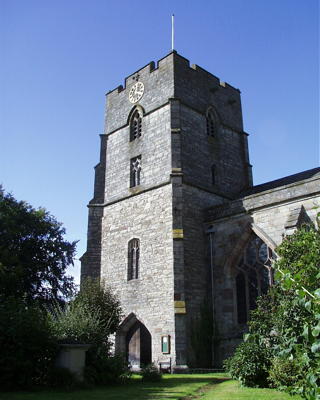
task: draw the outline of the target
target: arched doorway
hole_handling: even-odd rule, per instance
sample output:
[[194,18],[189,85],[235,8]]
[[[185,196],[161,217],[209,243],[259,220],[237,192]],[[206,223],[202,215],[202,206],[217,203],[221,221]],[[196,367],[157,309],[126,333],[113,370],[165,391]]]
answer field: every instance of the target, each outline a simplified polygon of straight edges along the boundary
[[147,329],[140,321],[136,321],[134,325],[130,329],[127,333],[126,338],[126,353],[128,358],[128,362],[132,365],[133,369],[139,368],[143,365],[151,364],[151,335]]
[[116,337],[116,352],[125,353],[128,361],[130,364],[133,370],[138,370],[144,365],[150,364],[152,360],[151,347],[151,334],[142,322],[138,320],[134,314],[130,314],[122,323]]

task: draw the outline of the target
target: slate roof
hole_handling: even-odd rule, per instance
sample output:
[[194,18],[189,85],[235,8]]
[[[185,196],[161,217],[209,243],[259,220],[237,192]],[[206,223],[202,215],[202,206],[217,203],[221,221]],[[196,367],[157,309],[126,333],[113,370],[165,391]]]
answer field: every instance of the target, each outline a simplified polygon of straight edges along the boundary
[[277,188],[283,186],[315,177],[320,177],[320,167],[318,167],[285,177],[258,185],[252,187],[241,193],[237,198],[240,198],[265,191]]

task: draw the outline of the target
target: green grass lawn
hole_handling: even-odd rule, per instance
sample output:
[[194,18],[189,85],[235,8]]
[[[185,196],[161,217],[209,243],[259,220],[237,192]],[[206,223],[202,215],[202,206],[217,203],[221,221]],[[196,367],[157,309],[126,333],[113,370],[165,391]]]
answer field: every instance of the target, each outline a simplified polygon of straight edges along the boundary
[[142,383],[140,377],[133,378],[127,383],[123,385],[111,385],[107,387],[66,392],[67,391],[50,391],[28,392],[0,393],[0,400],[126,400],[130,399],[141,400],[155,400],[159,399],[174,400],[198,398],[202,400],[301,400],[300,396],[292,397],[286,394],[269,389],[257,389],[241,388],[238,383],[229,379],[223,374],[196,374],[194,375],[165,375],[161,382],[155,383]]
[[289,394],[270,389],[247,388],[241,387],[238,382],[233,380],[229,380],[213,386],[208,392],[204,391],[199,398],[202,400],[301,400],[301,396],[290,396]]

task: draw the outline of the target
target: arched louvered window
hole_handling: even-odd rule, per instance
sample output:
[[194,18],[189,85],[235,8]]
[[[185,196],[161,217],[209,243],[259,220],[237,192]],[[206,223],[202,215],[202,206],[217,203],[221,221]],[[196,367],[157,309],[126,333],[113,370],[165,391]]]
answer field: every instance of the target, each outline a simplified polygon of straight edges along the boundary
[[271,249],[255,234],[253,233],[243,252],[242,257],[237,267],[236,284],[237,312],[237,317],[238,323],[246,323],[249,315],[249,311],[256,307],[256,300],[259,295],[267,293],[268,289],[273,283],[273,277],[272,260],[275,259],[275,255]]
[[132,141],[136,139],[141,136],[142,130],[142,118],[140,113],[137,109],[132,116],[130,123],[130,141]]
[[139,261],[140,247],[140,243],[139,239],[135,238],[129,241],[128,246],[128,280],[137,279],[138,279],[139,275]]
[[215,118],[212,113],[212,112],[209,111],[207,115],[206,122],[207,120],[207,135],[213,137],[215,136],[216,124]]

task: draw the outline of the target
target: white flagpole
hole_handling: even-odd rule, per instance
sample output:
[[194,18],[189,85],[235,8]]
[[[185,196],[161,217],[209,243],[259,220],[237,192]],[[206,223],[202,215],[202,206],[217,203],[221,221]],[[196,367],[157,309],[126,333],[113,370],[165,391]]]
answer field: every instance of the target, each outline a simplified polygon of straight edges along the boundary
[[172,52],[174,49],[174,14],[172,14]]

